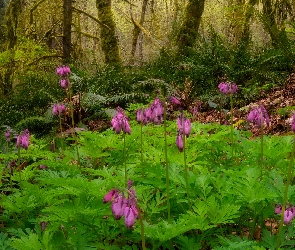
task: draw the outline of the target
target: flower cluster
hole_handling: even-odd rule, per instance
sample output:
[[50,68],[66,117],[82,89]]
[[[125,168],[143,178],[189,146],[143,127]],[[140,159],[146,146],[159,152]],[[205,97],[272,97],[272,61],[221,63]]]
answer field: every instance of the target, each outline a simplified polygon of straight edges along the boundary
[[117,111],[116,115],[112,118],[111,124],[116,133],[118,134],[122,131],[129,134],[131,133],[131,129],[128,120],[129,119],[125,114],[122,108],[118,107],[117,106]]
[[128,182],[128,188],[127,190],[128,194],[128,198],[124,197],[124,192],[120,192],[118,189],[114,189],[110,191],[105,195],[103,199],[103,203],[107,203],[111,201],[112,201],[112,203],[111,207],[114,218],[117,220],[124,216],[124,221],[127,228],[133,229],[133,225],[135,224],[135,219],[138,219],[137,202],[135,191],[132,187],[132,182],[130,179]]
[[218,86],[220,92],[225,95],[230,94],[236,94],[236,93],[238,89],[237,85],[234,83],[225,82],[221,82]]
[[17,148],[21,147],[27,150],[29,145],[29,139],[30,135],[28,129],[26,129],[17,137],[16,146]]
[[184,134],[187,138],[190,135],[191,131],[191,124],[190,120],[181,113],[178,118],[177,120],[178,134],[176,140],[176,144],[180,152],[182,152],[184,147],[183,136]]
[[52,114],[56,116],[57,115],[61,115],[65,110],[65,105],[63,104],[55,104],[53,105]]
[[70,81],[69,83],[68,76],[69,76],[71,72],[69,67],[67,66],[58,66],[56,70],[57,75],[59,75],[61,77],[60,84],[63,89],[67,89],[70,85],[71,87]]
[[164,107],[163,104],[159,98],[156,98],[152,104],[151,103],[150,107],[144,110],[142,109],[138,109],[136,112],[137,121],[140,123],[145,124],[149,123],[150,122],[156,124],[160,124],[163,120],[164,111]]
[[270,124],[270,119],[268,114],[264,106],[260,105],[259,106],[251,110],[251,111],[248,116],[247,120],[252,123],[257,125],[259,127],[263,126],[264,122],[268,125]]
[[172,96],[170,97],[170,101],[173,105],[178,106],[182,105],[181,104],[181,103],[176,97]]
[[[295,207],[294,207],[290,206],[292,207],[287,208],[284,213],[284,222],[285,224],[289,224],[291,221],[295,216]],[[282,205],[280,204],[275,207],[275,214],[281,214],[282,212]]]

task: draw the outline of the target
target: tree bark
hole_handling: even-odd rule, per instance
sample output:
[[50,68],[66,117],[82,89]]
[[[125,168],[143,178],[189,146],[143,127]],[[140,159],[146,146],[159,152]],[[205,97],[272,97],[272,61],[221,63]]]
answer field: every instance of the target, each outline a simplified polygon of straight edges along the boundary
[[116,64],[121,63],[121,58],[119,52],[118,40],[115,33],[116,26],[114,21],[113,18],[113,14],[111,8],[111,0],[96,0],[97,7],[98,11],[98,18],[102,23],[100,30],[101,47],[105,57],[105,63],[108,64]]
[[73,1],[71,0],[63,0],[63,62],[64,64],[68,64],[70,62],[71,58],[71,38],[72,20],[72,11],[73,11],[72,7]]
[[189,0],[185,8],[185,12],[184,19],[177,37],[177,41],[178,47],[180,53],[184,54],[187,48],[192,47],[195,43],[197,37],[198,31],[200,24],[202,15],[204,10],[205,0]]
[[17,42],[17,31],[19,19],[19,15],[22,13],[23,0],[11,0],[8,5],[7,8],[5,15],[5,24],[7,32],[6,41],[7,49],[9,53],[9,61],[6,66],[4,70],[3,78],[1,80],[1,87],[2,91],[5,96],[10,92],[12,91],[12,76],[14,71],[15,63],[14,59],[15,57],[15,49]]
[[[141,32],[140,28],[135,24],[134,25],[133,31],[132,46],[130,58],[130,64],[134,64],[134,59],[139,35]],[[142,6],[142,10],[140,19],[139,23],[142,27],[144,22],[145,16],[145,14],[147,6],[148,0],[143,0]],[[133,21],[133,16],[132,19]]]

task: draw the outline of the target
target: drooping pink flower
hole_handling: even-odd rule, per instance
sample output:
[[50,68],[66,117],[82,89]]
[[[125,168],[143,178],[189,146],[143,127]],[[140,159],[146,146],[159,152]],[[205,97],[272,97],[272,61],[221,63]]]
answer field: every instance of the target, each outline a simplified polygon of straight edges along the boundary
[[116,197],[112,203],[112,212],[116,220],[119,220],[124,214],[124,210],[126,207],[128,202],[126,198],[122,195],[119,195],[117,198]]
[[221,82],[218,86],[220,92],[225,95],[230,94],[236,94],[236,93],[238,89],[237,85],[234,83],[225,82]]
[[282,212],[282,205],[280,204],[276,206],[275,209],[274,213],[277,214],[281,214]]
[[128,117],[125,115],[123,110],[119,107],[117,107],[117,113],[112,119],[111,124],[116,133],[118,134],[122,131],[129,134],[131,133],[131,129],[128,121]]
[[252,123],[257,125],[259,127],[263,126],[264,122],[268,125],[270,124],[270,119],[268,114],[264,106],[260,105],[259,106],[251,110],[248,116],[247,120]]
[[27,150],[30,143],[29,142],[29,137],[30,135],[28,129],[25,129],[22,133],[18,135],[16,143],[16,148],[21,147]]
[[69,67],[67,66],[58,66],[56,70],[57,75],[61,76],[59,77],[64,77],[68,76],[71,72]]
[[184,148],[184,145],[183,138],[182,134],[179,133],[177,136],[176,140],[176,144],[180,152],[182,152]]
[[124,210],[124,214],[125,220],[124,219],[125,225],[126,227],[132,229],[132,228],[135,223],[135,217],[133,209],[131,207],[127,206]]
[[181,113],[178,117],[177,122],[178,130],[180,134],[184,134],[188,137],[190,135],[191,129],[191,124],[190,120]]
[[181,103],[176,97],[172,96],[170,98],[170,102],[174,105],[179,106],[177,105],[181,105]]
[[111,201],[118,195],[118,191],[117,189],[113,189],[111,190],[105,195],[103,199],[103,203],[106,203]]
[[43,170],[47,168],[48,167],[44,165],[40,165],[39,168],[41,170]]
[[63,89],[67,89],[67,88],[69,84],[69,83],[68,79],[61,79],[60,82],[60,84]]
[[285,224],[289,224],[294,217],[295,215],[294,210],[288,208],[288,209],[285,210],[284,215],[284,222]]
[[58,104],[54,104],[52,110],[52,114],[56,116],[56,114],[57,116],[59,112],[58,109]]

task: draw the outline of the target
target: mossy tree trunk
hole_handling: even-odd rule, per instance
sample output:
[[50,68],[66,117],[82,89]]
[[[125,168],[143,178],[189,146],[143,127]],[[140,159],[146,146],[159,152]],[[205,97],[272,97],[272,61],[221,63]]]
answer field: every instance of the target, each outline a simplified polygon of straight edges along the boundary
[[19,19],[19,17],[22,11],[22,7],[25,1],[21,0],[11,0],[8,5],[5,14],[5,24],[7,32],[6,37],[6,43],[7,49],[9,52],[9,61],[5,67],[3,76],[1,80],[1,87],[2,91],[5,96],[11,91],[12,91],[12,76],[14,71],[15,65],[15,60],[14,62],[15,54],[15,48],[17,44],[17,31]]
[[68,64],[70,62],[71,56],[71,39],[72,19],[72,7],[73,1],[71,0],[63,0],[63,62],[64,64]]
[[177,37],[177,42],[178,48],[180,53],[184,54],[187,50],[187,48],[192,48],[195,43],[197,37],[198,31],[200,24],[202,15],[204,10],[205,0],[188,0],[187,4],[185,8],[185,12],[183,21],[181,25],[180,30]]
[[[141,32],[140,28],[134,23],[133,33],[132,44],[130,59],[130,64],[134,64],[134,59],[137,45],[138,41],[138,38]],[[148,0],[143,0],[142,6],[142,10],[140,19],[139,23],[142,27],[143,25],[147,6]],[[133,16],[132,19],[133,21]],[[142,44],[141,45],[142,47]]]
[[0,0],[0,51],[5,48],[1,45],[4,43],[5,39],[4,22],[5,5],[4,0]]
[[242,39],[243,42],[248,43],[250,40],[250,22],[254,12],[254,7],[258,2],[258,0],[248,0],[246,3],[245,9],[244,20],[243,26]]
[[111,0],[96,0],[97,7],[98,11],[98,18],[102,23],[100,30],[101,47],[104,54],[106,64],[116,64],[121,63],[121,59],[119,51],[118,40],[115,33],[116,27],[115,23],[113,19],[113,15],[111,7]]

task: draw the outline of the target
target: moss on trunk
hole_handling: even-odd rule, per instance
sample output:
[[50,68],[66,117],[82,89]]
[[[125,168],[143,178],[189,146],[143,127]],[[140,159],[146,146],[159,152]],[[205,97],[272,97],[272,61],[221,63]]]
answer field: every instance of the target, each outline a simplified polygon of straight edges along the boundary
[[98,0],[96,1],[98,12],[98,18],[103,24],[100,28],[101,47],[105,57],[105,63],[108,64],[112,64],[121,63],[121,59],[119,51],[118,42],[115,32],[116,27],[115,23],[113,19],[113,14],[111,8],[111,0]]
[[185,13],[183,21],[179,32],[177,38],[178,47],[180,52],[183,53],[188,47],[192,47],[195,43],[197,37],[198,31],[200,24],[202,15],[204,10],[205,0],[189,0],[185,8]]

